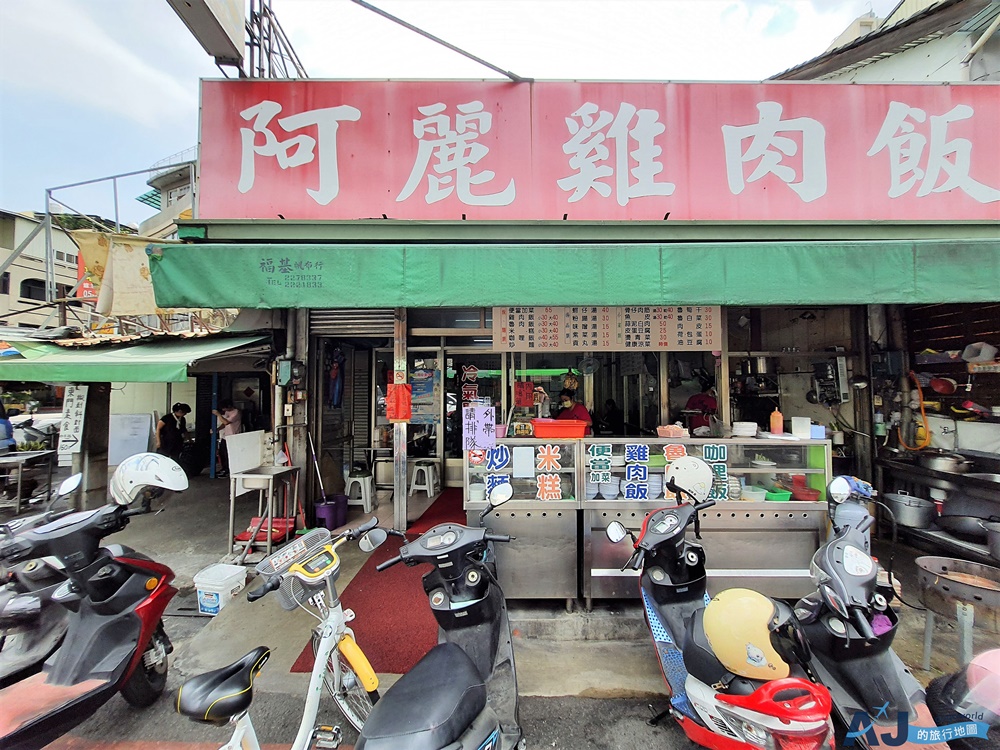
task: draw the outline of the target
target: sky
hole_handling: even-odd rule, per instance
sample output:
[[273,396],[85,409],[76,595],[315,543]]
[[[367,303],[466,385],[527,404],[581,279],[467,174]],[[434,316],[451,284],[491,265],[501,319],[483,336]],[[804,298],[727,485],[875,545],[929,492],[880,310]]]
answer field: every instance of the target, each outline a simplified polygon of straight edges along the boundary
[[[198,144],[199,79],[223,76],[165,0],[1,0],[0,5],[0,210],[44,211],[45,189],[146,169]],[[517,76],[543,79],[760,81],[822,53],[853,19],[870,10],[885,17],[898,0],[370,0],[373,4]],[[270,0],[272,8],[310,78],[432,78],[497,79],[498,74],[346,0]],[[54,197],[75,211],[115,218],[114,185],[109,182],[54,191]],[[146,174],[118,180],[118,214],[122,223],[136,224],[153,212],[134,198],[147,191]]]

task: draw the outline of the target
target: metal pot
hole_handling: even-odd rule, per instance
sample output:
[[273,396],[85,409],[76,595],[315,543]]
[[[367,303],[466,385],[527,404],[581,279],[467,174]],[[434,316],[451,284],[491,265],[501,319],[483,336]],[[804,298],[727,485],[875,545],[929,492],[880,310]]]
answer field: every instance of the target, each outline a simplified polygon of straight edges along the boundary
[[980,522],[987,534],[987,540],[990,556],[997,560],[1000,560],[1000,523],[988,523]]
[[920,465],[931,470],[955,473],[966,473],[974,463],[960,454],[948,452],[938,449],[926,449],[917,454],[917,458]]
[[897,493],[886,493],[884,497],[894,516],[897,524],[905,527],[923,529],[929,526],[935,511],[935,504],[928,500],[911,495],[903,490]]

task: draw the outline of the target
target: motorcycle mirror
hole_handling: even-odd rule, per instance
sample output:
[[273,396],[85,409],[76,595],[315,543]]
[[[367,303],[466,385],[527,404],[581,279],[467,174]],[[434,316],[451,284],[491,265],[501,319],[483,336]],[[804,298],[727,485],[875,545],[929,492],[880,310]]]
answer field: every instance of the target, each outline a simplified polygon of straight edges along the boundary
[[623,524],[617,521],[613,521],[607,526],[606,531],[607,536],[612,543],[617,543],[623,540],[628,534],[628,533]]
[[501,483],[494,487],[489,496],[489,504],[495,508],[505,503],[513,497],[513,486],[509,483]]
[[64,480],[59,486],[57,493],[58,497],[63,497],[76,491],[80,486],[82,482],[82,473],[77,473]]
[[852,489],[851,484],[847,477],[841,476],[836,476],[830,483],[828,487],[828,493],[831,500],[836,504],[840,504],[849,499],[852,493]]
[[388,534],[383,528],[375,528],[364,534],[359,541],[359,546],[362,551],[369,554],[386,541]]

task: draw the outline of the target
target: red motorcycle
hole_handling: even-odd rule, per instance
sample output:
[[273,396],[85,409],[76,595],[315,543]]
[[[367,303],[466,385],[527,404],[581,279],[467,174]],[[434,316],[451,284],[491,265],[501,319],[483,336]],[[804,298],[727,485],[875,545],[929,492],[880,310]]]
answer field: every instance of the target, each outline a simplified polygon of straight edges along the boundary
[[[171,584],[175,574],[168,568],[123,545],[100,546],[104,538],[125,528],[132,516],[150,512],[151,501],[169,491],[185,490],[189,484],[183,469],[171,459],[151,452],[133,456],[119,466],[111,481],[112,504],[93,510],[71,513],[42,526],[26,529],[0,544],[0,562],[7,564],[53,555],[64,564],[67,581],[52,594],[52,600],[67,610],[69,623],[64,642],[38,673],[0,691],[0,750],[33,750],[41,748],[88,718],[118,691],[129,704],[139,707],[151,706],[166,687],[168,655],[173,649],[164,629],[161,616],[177,591]],[[138,500],[140,508],[126,509]]]

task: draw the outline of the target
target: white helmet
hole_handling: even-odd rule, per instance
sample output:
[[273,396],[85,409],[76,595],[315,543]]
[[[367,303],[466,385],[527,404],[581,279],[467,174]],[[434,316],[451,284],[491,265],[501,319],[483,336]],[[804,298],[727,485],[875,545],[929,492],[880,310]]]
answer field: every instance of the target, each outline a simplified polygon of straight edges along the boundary
[[715,475],[709,464],[702,459],[692,456],[684,456],[671,461],[666,473],[666,482],[673,480],[676,485],[691,495],[695,502],[703,502],[707,500],[712,488]]
[[110,493],[114,501],[121,505],[130,505],[137,499],[144,495],[150,498],[160,496],[165,490],[182,491],[188,489],[188,480],[184,471],[174,460],[159,454],[150,452],[133,455],[121,463],[115,471],[110,484]]

